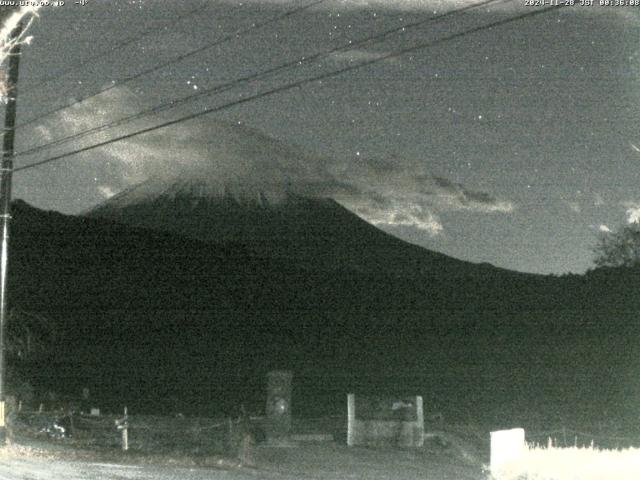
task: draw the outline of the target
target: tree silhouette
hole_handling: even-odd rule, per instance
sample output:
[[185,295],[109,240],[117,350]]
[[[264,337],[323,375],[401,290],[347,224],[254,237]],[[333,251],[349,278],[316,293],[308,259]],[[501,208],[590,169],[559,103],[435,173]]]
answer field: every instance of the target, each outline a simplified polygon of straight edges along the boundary
[[604,233],[600,237],[598,243],[594,249],[595,257],[594,262],[597,267],[631,267],[640,265],[640,223],[631,223],[621,227],[617,231]]

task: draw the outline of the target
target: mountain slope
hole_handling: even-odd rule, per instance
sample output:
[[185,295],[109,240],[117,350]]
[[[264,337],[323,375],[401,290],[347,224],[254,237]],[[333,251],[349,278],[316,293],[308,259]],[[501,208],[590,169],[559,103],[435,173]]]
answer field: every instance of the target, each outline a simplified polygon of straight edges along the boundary
[[223,243],[241,244],[263,255],[294,258],[306,263],[338,267],[345,264],[376,268],[399,266],[418,259],[433,266],[448,260],[452,265],[458,262],[442,255],[412,246],[379,230],[350,212],[333,200],[326,198],[308,198],[290,194],[284,195],[277,203],[256,195],[255,200],[238,199],[230,195],[216,196],[198,196],[192,193],[196,188],[180,190],[173,195],[164,195],[153,198],[140,198],[134,202],[129,200],[129,195],[136,195],[138,189],[134,189],[99,206],[89,213],[90,217],[108,219],[130,225],[177,233],[193,239]]
[[[298,413],[341,407],[345,391],[419,393],[446,401],[450,411],[519,411],[534,397],[538,403],[569,404],[574,411],[584,398],[592,408],[596,391],[616,392],[618,380],[632,378],[638,298],[625,293],[639,279],[614,273],[560,278],[525,275],[493,269],[482,275],[480,266],[445,260],[440,265],[460,265],[455,269],[421,270],[420,265],[400,271],[394,267],[370,269],[348,264],[323,268],[298,262],[296,258],[263,256],[238,245],[198,241],[167,232],[131,227],[103,220],[40,211],[18,201],[14,207],[10,289],[12,303],[53,318],[61,342],[48,361],[26,368],[41,387],[73,392],[88,384],[106,403],[127,401],[139,411],[166,407],[163,399],[178,398],[196,412],[214,412],[240,401],[262,405],[262,378],[268,368],[288,368],[296,371]],[[605,372],[618,371],[616,378]]]

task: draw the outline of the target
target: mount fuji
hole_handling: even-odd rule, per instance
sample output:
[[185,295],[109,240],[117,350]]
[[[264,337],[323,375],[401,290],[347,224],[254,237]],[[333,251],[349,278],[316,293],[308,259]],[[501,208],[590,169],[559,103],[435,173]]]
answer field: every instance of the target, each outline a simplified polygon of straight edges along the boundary
[[[242,245],[260,256],[290,258],[307,265],[339,268],[346,266],[362,269],[404,269],[409,265],[430,271],[468,268],[471,264],[407,243],[376,228],[331,198],[348,190],[350,185],[333,176],[327,167],[328,161],[287,145],[246,127],[213,121],[206,132],[219,140],[208,144],[208,154],[183,163],[174,164],[170,155],[158,153],[153,162],[166,166],[161,174],[151,175],[146,181],[125,190],[87,212],[86,216],[106,219],[132,226],[171,232],[200,241]],[[486,265],[474,266],[484,274],[495,269]]]

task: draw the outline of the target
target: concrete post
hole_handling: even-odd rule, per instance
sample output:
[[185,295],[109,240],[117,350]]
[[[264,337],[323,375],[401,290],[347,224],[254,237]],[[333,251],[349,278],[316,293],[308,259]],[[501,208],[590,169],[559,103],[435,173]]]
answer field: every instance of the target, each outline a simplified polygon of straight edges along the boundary
[[267,391],[266,414],[267,418],[266,433],[268,441],[273,441],[286,440],[290,433],[291,427],[291,402],[292,382],[293,374],[289,371],[272,371],[267,374]]

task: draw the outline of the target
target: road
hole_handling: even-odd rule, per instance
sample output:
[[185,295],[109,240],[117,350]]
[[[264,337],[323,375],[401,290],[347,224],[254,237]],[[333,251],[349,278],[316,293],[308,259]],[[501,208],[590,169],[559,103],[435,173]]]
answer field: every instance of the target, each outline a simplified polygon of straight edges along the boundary
[[478,465],[472,465],[455,455],[426,455],[418,451],[383,451],[368,449],[350,449],[345,446],[330,444],[326,445],[300,446],[293,448],[262,448],[256,451],[257,468],[243,468],[227,464],[224,468],[175,465],[165,462],[146,462],[139,464],[130,461],[112,462],[65,458],[58,455],[17,446],[6,447],[0,450],[0,480],[144,480],[148,479],[161,480],[336,480],[422,480],[426,478],[437,480],[487,480]]
[[53,461],[40,458],[3,458],[0,462],[0,480],[58,480],[62,479],[75,480],[115,480],[134,479],[187,480],[238,479],[251,478],[256,479],[252,476],[246,476],[233,471],[233,476],[229,476],[228,472],[220,470],[159,466],[144,466],[64,461],[59,460]]
[[[223,465],[219,468],[176,465],[160,462],[152,463],[148,461],[136,464],[134,460],[121,462],[114,461],[94,460],[87,458],[73,458],[73,455],[61,455],[60,451],[17,445],[0,448],[0,480],[123,480],[127,479],[190,480],[244,480],[260,478],[272,478],[267,471],[266,476],[258,475],[256,469],[242,468],[232,465]],[[279,476],[275,478],[286,480],[286,477]]]

